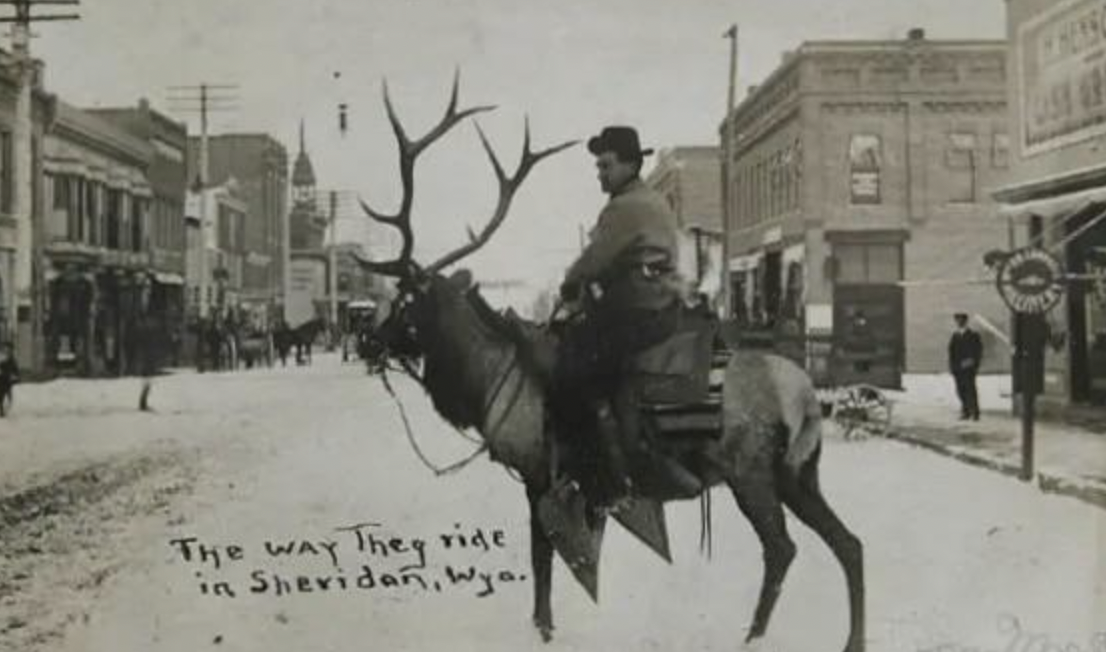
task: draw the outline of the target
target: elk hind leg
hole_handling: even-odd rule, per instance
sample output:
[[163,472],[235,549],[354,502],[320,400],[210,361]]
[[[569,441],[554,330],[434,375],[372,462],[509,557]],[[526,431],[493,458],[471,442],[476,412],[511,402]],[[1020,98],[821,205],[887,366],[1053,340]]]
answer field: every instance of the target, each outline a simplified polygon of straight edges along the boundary
[[865,594],[863,572],[863,550],[861,541],[845,526],[826,501],[819,486],[818,473],[819,447],[798,470],[787,469],[781,476],[781,491],[785,503],[800,520],[818,534],[828,546],[841,565],[846,577],[850,611],[850,632],[845,652],[863,652],[865,644]]
[[784,512],[776,488],[770,465],[763,468],[747,471],[748,475],[731,480],[730,485],[740,509],[753,527],[762,545],[764,565],[764,572],[758,601],[746,643],[764,635],[788,569],[796,553],[796,547],[787,532]]

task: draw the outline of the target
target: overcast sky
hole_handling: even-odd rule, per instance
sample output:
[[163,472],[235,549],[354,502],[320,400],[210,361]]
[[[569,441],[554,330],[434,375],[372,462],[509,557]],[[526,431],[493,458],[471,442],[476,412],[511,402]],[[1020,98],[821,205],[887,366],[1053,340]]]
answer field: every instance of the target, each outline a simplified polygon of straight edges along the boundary
[[[778,64],[782,52],[806,40],[832,38],[900,38],[913,26],[924,27],[931,38],[1003,37],[1005,4],[998,0],[378,0],[82,0],[79,22],[37,24],[32,49],[47,62],[47,87],[78,106],[129,105],[146,96],[162,111],[169,108],[167,86],[204,82],[237,84],[237,111],[215,115],[212,131],[270,132],[295,152],[298,120],[306,119],[308,147],[322,187],[350,188],[387,210],[399,199],[394,146],[382,107],[380,85],[386,75],[398,109],[412,134],[428,128],[444,108],[454,67],[462,67],[461,104],[498,104],[499,110],[480,119],[508,166],[513,165],[521,142],[523,116],[529,113],[536,145],[586,138],[608,123],[632,123],[649,145],[713,144],[725,106],[729,43],[721,36],[731,22],[740,24],[739,89],[760,81]],[[468,263],[482,276],[555,282],[575,251],[579,224],[590,225],[603,202],[586,149],[579,146],[538,167],[515,201],[514,210],[495,240]],[[495,187],[473,128],[462,125],[423,158],[417,172],[415,226],[418,256],[426,261],[463,241],[465,224],[481,225],[494,206]],[[337,104],[347,102],[351,129],[343,140],[337,129]],[[354,234],[363,223],[351,213],[341,232]]]

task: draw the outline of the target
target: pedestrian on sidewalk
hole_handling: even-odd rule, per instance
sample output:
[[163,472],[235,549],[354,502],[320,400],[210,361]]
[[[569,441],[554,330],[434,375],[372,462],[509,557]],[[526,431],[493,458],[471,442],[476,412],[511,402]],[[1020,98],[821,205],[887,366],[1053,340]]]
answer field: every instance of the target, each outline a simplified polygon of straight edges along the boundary
[[968,324],[969,319],[966,313],[959,312],[954,315],[956,329],[950,339],[948,346],[949,369],[955,381],[956,390],[961,406],[960,420],[979,420],[980,416],[976,379],[981,362],[983,350],[982,341],[979,334],[970,328]]
[[0,417],[6,416],[10,410],[13,400],[13,388],[20,380],[20,372],[12,344],[7,342],[0,345]]
[[135,334],[138,371],[141,378],[141,387],[139,399],[139,411],[152,411],[149,400],[153,384],[153,378],[159,371],[160,364],[161,346],[164,335],[163,329],[157,320],[148,315],[142,315],[136,325]]

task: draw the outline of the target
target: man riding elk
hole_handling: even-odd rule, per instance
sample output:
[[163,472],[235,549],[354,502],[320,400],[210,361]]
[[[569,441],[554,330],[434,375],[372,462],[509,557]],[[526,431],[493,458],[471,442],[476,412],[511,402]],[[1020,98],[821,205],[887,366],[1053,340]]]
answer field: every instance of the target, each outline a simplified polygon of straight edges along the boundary
[[[628,361],[636,354],[667,339],[678,328],[682,295],[677,267],[678,233],[676,218],[663,199],[640,180],[644,158],[654,150],[641,148],[637,132],[628,126],[610,126],[588,141],[588,149],[595,157],[601,189],[610,196],[590,234],[590,242],[566,274],[560,290],[563,301],[578,308],[578,317],[566,327],[555,376],[562,410],[584,405],[584,414],[576,407],[577,425],[597,436],[601,480],[599,502],[613,506],[632,493],[629,457],[646,455],[632,413],[634,408],[621,385]],[[697,486],[699,479],[662,456],[650,456],[650,464],[665,464],[667,473],[690,486]]]

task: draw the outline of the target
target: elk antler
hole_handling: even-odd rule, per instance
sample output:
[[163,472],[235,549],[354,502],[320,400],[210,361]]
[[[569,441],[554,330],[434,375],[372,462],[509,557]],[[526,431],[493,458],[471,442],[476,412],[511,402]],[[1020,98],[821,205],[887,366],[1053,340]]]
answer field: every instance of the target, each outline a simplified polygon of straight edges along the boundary
[[484,246],[506,217],[515,193],[535,165],[543,159],[575,145],[579,141],[568,141],[552,147],[535,152],[531,152],[531,143],[529,121],[526,117],[523,150],[520,162],[513,176],[508,177],[502,167],[484,132],[476,122],[476,127],[483,146],[495,171],[499,184],[499,196],[493,216],[479,234],[468,228],[469,242],[445,255],[427,267],[428,272],[436,272],[474,252]]
[[374,210],[364,201],[360,202],[363,209],[369,217],[383,224],[391,225],[399,230],[403,239],[402,248],[398,258],[390,261],[359,261],[365,269],[385,275],[402,277],[410,273],[415,264],[412,259],[413,237],[410,221],[410,214],[413,201],[414,179],[414,165],[418,156],[435,141],[441,138],[452,128],[469,116],[494,109],[494,106],[479,106],[457,111],[460,70],[455,75],[449,104],[441,121],[422,137],[414,141],[410,140],[398,118],[390,98],[386,80],[383,86],[385,107],[398,145],[400,160],[400,172],[403,194],[400,206],[396,213],[388,215]]

